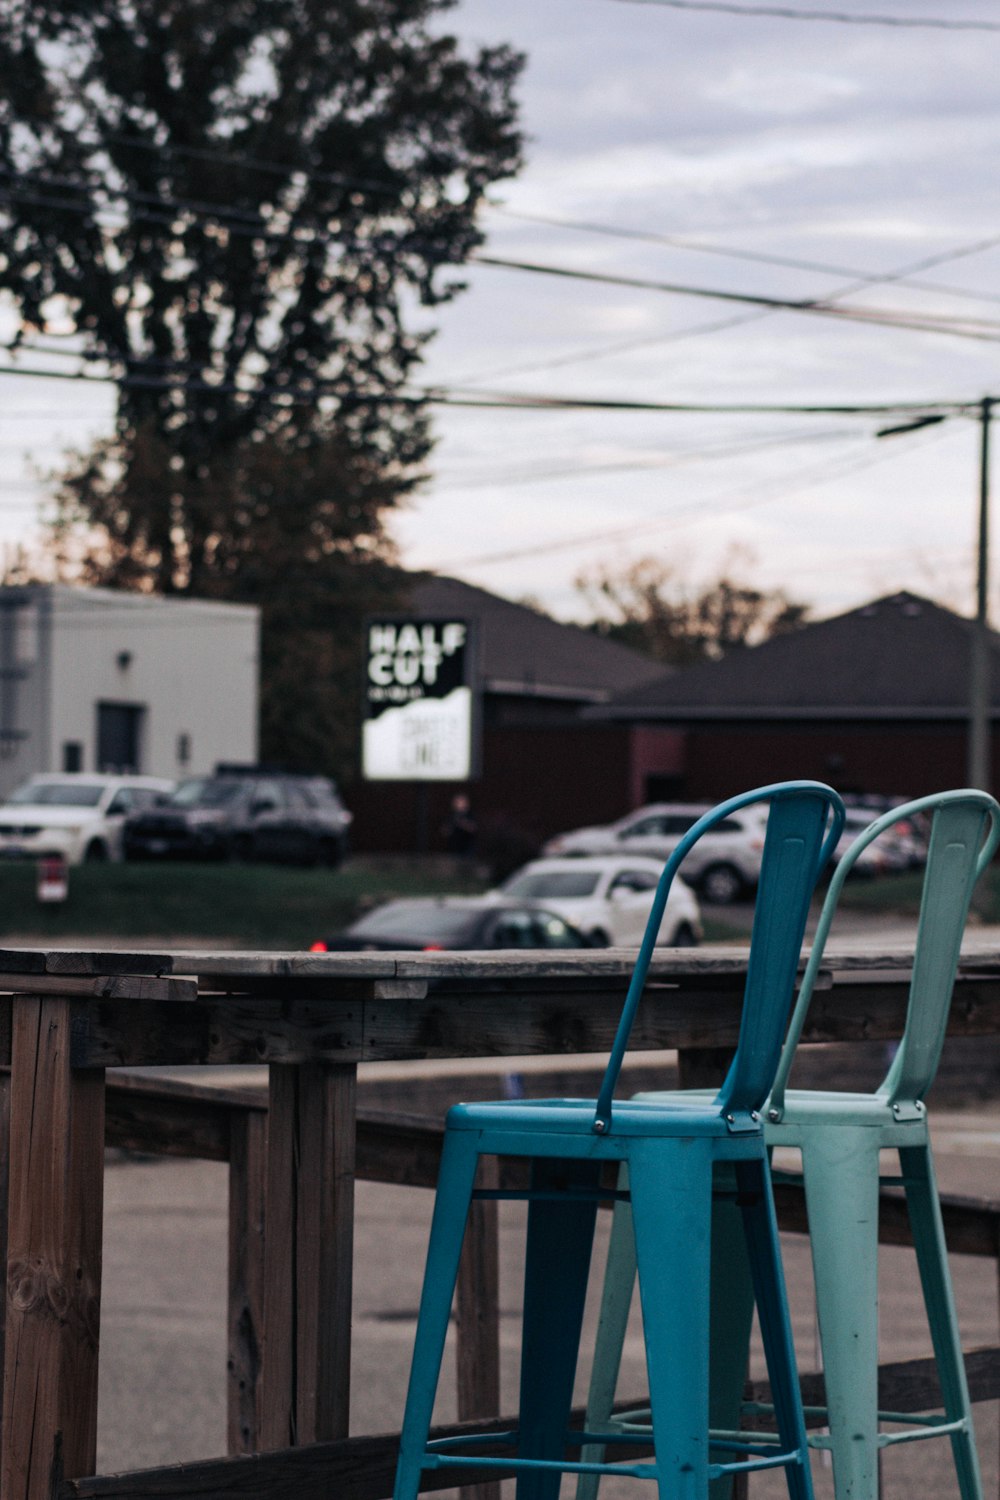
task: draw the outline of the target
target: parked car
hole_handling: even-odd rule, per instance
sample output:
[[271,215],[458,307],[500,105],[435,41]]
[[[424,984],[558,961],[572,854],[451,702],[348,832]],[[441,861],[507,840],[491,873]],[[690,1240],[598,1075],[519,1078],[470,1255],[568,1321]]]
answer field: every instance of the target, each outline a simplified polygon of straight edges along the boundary
[[[886,828],[858,857],[851,872],[851,878],[868,877],[901,872],[921,867],[926,863],[927,844],[925,831],[914,819],[901,819],[898,823]],[[853,841],[879,816],[890,808],[881,805],[866,805],[848,806],[843,833],[834,852],[834,862],[839,860]]]
[[[640,856],[621,855],[542,859],[533,861],[505,881],[499,891],[508,898],[541,900],[601,945],[634,946],[641,941],[663,863]],[[702,929],[699,905],[693,892],[683,879],[676,879],[671,887],[656,943],[671,946],[693,946],[701,940]]]
[[254,859],[338,865],[346,855],[351,815],[344,806],[334,783],[326,778],[233,767],[219,769],[214,775],[184,779],[167,800],[128,819],[124,832],[124,850],[127,859]]
[[314,943],[311,951],[531,949],[595,947],[593,942],[556,912],[528,902],[502,899],[489,896],[395,899],[368,912],[337,935]]
[[175,783],[168,779],[126,774],[39,773],[17,788],[0,808],[0,858],[33,858],[54,854],[62,855],[70,865],[84,861],[117,860],[122,858],[123,829],[128,813],[154,804],[159,797],[169,794]]
[[[766,828],[767,807],[749,806],[723,820],[694,846],[681,869],[686,882],[695,887],[705,901],[715,904],[726,904],[753,890],[758,880]],[[629,853],[665,861],[691,826],[710,808],[708,804],[681,803],[648,805],[606,826],[582,828],[548,840],[541,852],[546,857]]]

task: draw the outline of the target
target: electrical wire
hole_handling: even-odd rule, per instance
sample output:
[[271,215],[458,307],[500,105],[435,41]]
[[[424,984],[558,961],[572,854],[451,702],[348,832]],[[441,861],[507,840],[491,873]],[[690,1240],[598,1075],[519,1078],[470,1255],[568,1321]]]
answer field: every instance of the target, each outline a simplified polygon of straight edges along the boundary
[[[374,404],[433,405],[470,409],[505,409],[529,411],[603,411],[714,414],[911,415],[917,416],[935,413],[964,414],[978,411],[978,402],[964,400],[838,404],[663,402],[525,395],[427,387],[411,393],[350,394],[349,403],[359,406]],[[99,384],[113,384],[144,388],[207,391],[214,395],[225,391],[248,397],[272,395],[290,405],[316,401],[318,395],[337,393],[319,381],[310,392],[289,391],[282,387],[247,388],[202,382],[179,383],[160,377],[133,377],[89,376],[79,372],[47,371],[0,367],[0,377],[33,378]]]
[[819,22],[898,29],[930,29],[938,31],[979,32],[1000,33],[1000,22],[967,18],[915,17],[881,14],[868,15],[828,10],[808,10],[784,5],[738,4],[731,0],[615,0],[615,3],[627,3],[697,12],[711,12],[737,16],[799,21]]
[[[498,552],[452,559],[438,565],[436,571],[446,572],[457,569],[496,565],[544,554],[548,555],[589,545],[666,530],[689,524],[692,515],[699,519],[715,519],[764,506],[798,491],[804,484],[816,488],[883,463],[898,455],[890,453],[864,454],[861,458],[844,460],[839,465],[810,465],[783,477],[782,487],[761,497],[758,484],[737,487],[710,498],[710,502],[747,496],[743,504],[706,507],[703,501],[692,502],[673,511],[669,516],[579,534]],[[923,446],[941,439],[944,433],[939,429],[925,440]]]
[[[647,278],[630,277],[488,255],[473,250],[468,257],[468,263],[532,274],[725,302],[794,313],[837,318],[841,320],[980,341],[1000,341],[1000,321],[966,318],[958,320],[927,314],[911,314],[901,310],[864,308],[835,305],[830,298],[781,298]],[[304,241],[293,232],[251,228],[244,225],[227,225],[227,231],[273,242],[294,242],[301,250],[335,244],[346,250],[379,250],[375,241],[344,240],[328,233],[317,233],[314,240]],[[33,194],[18,186],[0,187],[0,200],[23,201],[44,206],[62,207],[65,211],[92,218],[95,210],[91,204]],[[189,213],[196,219],[205,211],[201,205],[188,206],[177,200],[163,200],[164,213],[153,215],[157,222],[173,225],[176,214]],[[420,254],[429,244],[412,235],[391,245],[401,255]],[[138,210],[134,217],[148,220],[151,211]],[[177,237],[182,237],[186,226],[176,226]]]
[[833,263],[727,246],[684,236],[513,210],[490,198],[486,205],[493,211],[514,220],[630,241],[664,245],[672,248],[744,262],[849,278],[863,286],[887,283],[903,284],[919,290],[975,301],[1000,302],[1000,293],[979,292],[940,283],[914,280],[911,273],[929,269],[983,253],[1000,245],[1000,234],[996,234],[909,262],[904,267],[886,273],[870,272]]

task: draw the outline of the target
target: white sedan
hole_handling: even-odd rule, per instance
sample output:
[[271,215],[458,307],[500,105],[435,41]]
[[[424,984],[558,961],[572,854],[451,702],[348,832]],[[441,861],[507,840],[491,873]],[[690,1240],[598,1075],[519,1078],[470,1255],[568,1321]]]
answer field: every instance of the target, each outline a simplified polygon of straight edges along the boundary
[[[540,901],[598,942],[616,946],[637,946],[641,940],[663,864],[659,861],[639,856],[631,857],[621,855],[538,859],[521,868],[499,888],[504,897]],[[680,877],[673,881],[657,940],[660,946],[693,946],[701,940],[702,928],[698,902],[691,888]]]

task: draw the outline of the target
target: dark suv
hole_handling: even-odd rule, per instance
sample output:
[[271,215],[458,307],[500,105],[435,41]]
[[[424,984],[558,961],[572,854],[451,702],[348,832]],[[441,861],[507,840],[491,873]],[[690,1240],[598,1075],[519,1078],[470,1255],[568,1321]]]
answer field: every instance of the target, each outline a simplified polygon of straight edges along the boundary
[[122,835],[125,859],[253,859],[338,865],[346,854],[351,815],[345,808],[334,783],[327,778],[269,771],[247,767],[220,767],[214,775],[187,779],[155,806],[127,819]]

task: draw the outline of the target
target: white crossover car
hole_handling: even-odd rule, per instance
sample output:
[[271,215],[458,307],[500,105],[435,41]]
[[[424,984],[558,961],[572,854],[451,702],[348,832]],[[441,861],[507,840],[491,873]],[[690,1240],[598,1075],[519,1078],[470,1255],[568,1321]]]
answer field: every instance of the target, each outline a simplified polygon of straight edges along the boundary
[[[715,904],[727,904],[755,888],[759,875],[766,831],[767,806],[751,805],[735,811],[713,827],[693,846],[682,867],[683,877],[697,889],[703,900]],[[609,825],[579,829],[551,838],[543,847],[543,855],[560,857],[604,854],[641,855],[665,861],[693,824],[709,809],[710,804],[650,804]]]
[[14,791],[0,807],[0,858],[36,858],[49,855],[61,854],[69,864],[100,860],[119,860],[122,856],[122,831],[126,816],[152,804],[173,789],[175,782],[162,778],[125,774],[52,773],[35,775]]
[[[540,859],[529,863],[506,880],[499,892],[507,899],[537,900],[587,934],[593,940],[615,946],[637,946],[642,938],[663,862],[639,856],[615,855],[603,857],[576,857]],[[690,946],[699,942],[703,933],[697,897],[683,879],[677,878],[671,887],[657,943],[670,946]]]

